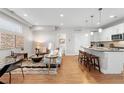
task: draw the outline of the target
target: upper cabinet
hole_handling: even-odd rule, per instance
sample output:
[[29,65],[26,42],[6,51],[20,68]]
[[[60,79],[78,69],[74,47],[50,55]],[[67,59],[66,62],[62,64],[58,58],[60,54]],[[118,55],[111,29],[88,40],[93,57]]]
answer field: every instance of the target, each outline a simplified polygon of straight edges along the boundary
[[108,29],[104,29],[100,34],[99,32],[100,36],[100,41],[111,41],[111,37],[113,30],[112,28],[106,28]]
[[120,25],[113,26],[113,30],[114,34],[117,34],[124,33],[124,23],[122,24],[118,24]]
[[111,36],[115,34],[119,34],[124,33],[124,23],[121,24],[107,28],[102,31],[104,32],[99,33],[99,40],[102,41],[111,41],[111,39],[112,41]]
[[94,32],[93,36],[92,34],[90,38],[91,40],[91,42],[98,42],[99,40],[99,33],[98,32]]
[[103,30],[100,34],[100,32],[94,32],[94,35],[91,36],[91,42],[95,42],[104,41],[112,41],[111,36],[115,34],[119,34],[124,33],[124,23],[122,23],[117,25],[104,29]]

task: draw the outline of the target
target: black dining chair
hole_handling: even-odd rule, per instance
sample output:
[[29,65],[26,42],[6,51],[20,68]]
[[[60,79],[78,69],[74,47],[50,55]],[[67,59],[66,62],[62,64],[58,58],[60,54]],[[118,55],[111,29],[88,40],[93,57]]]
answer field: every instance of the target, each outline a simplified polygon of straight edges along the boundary
[[[7,71],[10,66],[10,64],[6,65],[0,70],[0,77],[2,77]],[[11,80],[10,81],[11,78],[11,74],[9,72],[10,77],[9,78],[9,83]],[[0,83],[0,84],[4,84],[1,80]]]
[[[23,78],[24,78],[24,74],[22,64],[23,59],[22,59],[20,60],[19,60],[11,64],[10,65],[8,69],[7,68],[7,72],[9,72],[10,76],[10,81],[11,79],[11,71],[15,70],[16,69],[20,68],[22,73]],[[11,82],[12,81],[8,82],[11,83]]]
[[22,74],[24,79],[24,75],[22,65],[22,60],[19,60],[15,62],[4,66],[0,71],[0,77],[4,75],[5,73],[9,73],[9,83],[11,83],[11,71],[12,71],[16,69],[21,68]]

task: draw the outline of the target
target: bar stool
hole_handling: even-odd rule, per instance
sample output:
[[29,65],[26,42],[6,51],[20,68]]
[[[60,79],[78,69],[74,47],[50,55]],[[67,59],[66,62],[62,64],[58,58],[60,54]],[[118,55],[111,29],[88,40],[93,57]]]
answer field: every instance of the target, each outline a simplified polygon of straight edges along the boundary
[[88,53],[86,53],[86,59],[85,64],[87,68],[88,66],[89,71],[91,71],[91,68],[95,67],[94,66],[93,62],[91,56],[92,58],[92,55]]
[[78,62],[80,62],[82,64],[85,60],[86,57],[85,56],[86,52],[79,50]]
[[94,66],[95,71],[96,69],[100,71],[98,72],[101,72],[100,67],[99,57],[94,55],[91,56],[91,61],[92,59]]
[[78,61],[80,64],[82,61],[82,52],[83,51],[79,50]]
[[88,53],[86,52],[85,51],[83,58],[84,65],[87,67],[88,65],[88,55],[87,57]]

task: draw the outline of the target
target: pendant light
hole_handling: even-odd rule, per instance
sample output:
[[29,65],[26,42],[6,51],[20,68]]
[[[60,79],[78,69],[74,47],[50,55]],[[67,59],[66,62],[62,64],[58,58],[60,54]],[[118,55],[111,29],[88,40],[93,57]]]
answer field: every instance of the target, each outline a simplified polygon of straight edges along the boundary
[[[101,24],[101,20],[102,12],[102,8],[100,8],[98,9],[99,13],[99,24]],[[102,28],[100,28],[99,27],[98,32],[102,32]]]
[[[91,19],[91,24],[93,24],[93,20],[94,16],[92,14]],[[91,32],[90,31],[90,35],[93,35],[95,33]]]
[[102,28],[99,28],[98,31],[99,32],[101,33],[102,32]]
[[91,18],[91,22],[93,25],[93,18],[94,16],[92,14]]

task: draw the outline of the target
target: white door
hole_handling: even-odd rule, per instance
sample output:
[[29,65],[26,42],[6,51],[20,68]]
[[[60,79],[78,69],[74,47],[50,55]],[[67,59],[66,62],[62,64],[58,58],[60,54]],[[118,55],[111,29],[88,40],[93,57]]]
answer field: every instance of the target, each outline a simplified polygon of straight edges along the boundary
[[68,33],[67,32],[66,39],[66,55],[74,55],[75,52],[74,47],[75,49],[74,45],[75,47],[75,43],[74,39],[75,41],[74,37],[75,39],[74,33],[70,33],[72,32]]
[[79,53],[80,48],[81,50],[81,47],[89,47],[90,45],[90,37],[88,36],[86,36],[82,33],[79,33],[75,34],[75,55],[78,55]]

